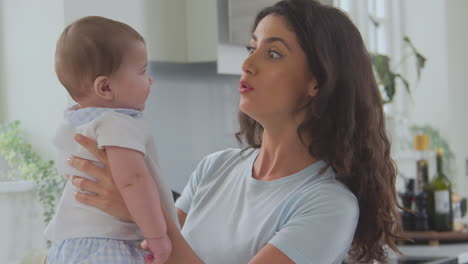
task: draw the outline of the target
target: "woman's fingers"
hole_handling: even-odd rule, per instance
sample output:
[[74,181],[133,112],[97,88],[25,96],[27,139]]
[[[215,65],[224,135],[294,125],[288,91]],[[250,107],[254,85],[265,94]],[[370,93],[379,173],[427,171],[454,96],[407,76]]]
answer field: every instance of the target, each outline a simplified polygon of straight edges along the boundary
[[110,180],[110,179],[107,173],[107,169],[99,167],[97,164],[89,160],[84,159],[76,157],[71,157],[69,160],[69,164],[73,167],[90,175],[94,177],[98,182],[105,183],[105,182]]
[[[82,178],[84,183],[86,183],[81,186],[85,186],[84,190],[88,191],[88,186],[93,186],[89,188],[90,189],[95,190],[93,194],[82,192],[76,192],[75,196],[78,201],[84,204],[92,206],[102,210],[114,216],[119,218],[124,221],[133,222],[132,218],[122,198],[118,192],[110,191],[106,189],[99,189],[100,185],[88,180]],[[77,178],[76,176],[73,178]]]
[[80,202],[100,209],[127,222],[132,222],[132,218],[127,208],[126,207],[122,197],[113,183],[110,176],[99,175],[100,180],[94,181],[84,178],[76,176],[73,176],[72,180],[72,184],[80,189],[92,193],[80,192],[76,192],[75,197]]
[[84,204],[99,208],[99,209],[103,210],[105,209],[104,206],[102,199],[100,198],[96,195],[89,194],[81,192],[76,192],[75,195],[76,199],[80,202]]
[[114,216],[122,219],[122,220],[131,222],[132,218],[122,198],[113,181],[112,176],[107,166],[107,159],[106,152],[103,150],[98,148],[96,141],[80,134],[76,134],[74,139],[82,146],[95,156],[101,163],[97,163],[92,161],[76,157],[69,158],[69,165],[93,177],[95,181],[80,177],[74,176],[72,180],[72,184],[80,189],[91,193],[81,192],[77,192],[75,196],[77,200],[83,203],[100,209]]
[[71,178],[71,180],[72,184],[81,190],[94,193],[97,195],[103,195],[99,192],[103,189],[101,187],[94,182],[88,179],[76,176],[75,176]]
[[96,141],[92,139],[81,134],[76,134],[74,138],[77,143],[78,143],[85,148],[92,154],[101,162],[105,164],[107,164],[107,159],[106,154],[104,149],[100,149]]

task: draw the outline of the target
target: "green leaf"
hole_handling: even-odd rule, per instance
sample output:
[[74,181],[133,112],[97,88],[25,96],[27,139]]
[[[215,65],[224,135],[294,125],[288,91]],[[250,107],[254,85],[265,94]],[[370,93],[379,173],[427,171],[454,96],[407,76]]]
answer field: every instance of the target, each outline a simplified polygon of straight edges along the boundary
[[412,51],[416,58],[416,66],[418,78],[419,81],[421,76],[421,71],[425,66],[427,60],[415,47],[411,41],[409,37],[405,36],[404,38],[404,42],[408,44],[411,48]]
[[403,83],[405,86],[406,90],[408,94],[412,94],[411,93],[409,85],[409,82],[402,76],[400,75],[402,74],[395,74],[395,77],[399,78]]
[[31,145],[26,142],[23,137],[19,126],[21,122],[18,121],[7,123],[0,123],[0,155],[4,158],[11,169],[6,174],[6,180],[34,180],[37,186],[37,192],[38,198],[41,203],[44,210],[44,222],[48,223],[54,213],[56,201],[60,198],[61,193],[65,184],[65,179],[58,174],[53,161],[46,161],[41,158],[40,155],[33,150]]
[[383,103],[387,103],[392,102],[396,91],[396,87],[395,78],[397,75],[391,70],[390,65],[390,59],[388,56],[381,54],[371,54],[372,61],[376,72],[379,83],[383,85],[385,93],[387,98]]
[[441,148],[444,150],[444,158],[447,162],[444,163],[448,176],[456,176],[456,170],[454,166],[455,162],[455,156],[447,140],[441,135],[437,129],[429,125],[418,126],[413,124],[410,128],[410,130],[414,136],[418,133],[424,133],[429,135],[430,141],[430,149],[434,149]]

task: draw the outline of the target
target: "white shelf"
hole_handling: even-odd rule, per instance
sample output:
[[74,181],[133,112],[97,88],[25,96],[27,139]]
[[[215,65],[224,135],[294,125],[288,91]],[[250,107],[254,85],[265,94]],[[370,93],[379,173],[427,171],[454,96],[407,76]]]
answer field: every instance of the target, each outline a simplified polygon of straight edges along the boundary
[[[404,256],[409,257],[457,257],[460,264],[461,263],[466,263],[468,258],[468,243],[462,243],[460,244],[447,244],[436,246],[418,245],[414,245],[398,246],[398,249],[402,252]],[[389,257],[391,259],[397,259],[397,254],[390,249],[388,249]]]
[[0,180],[0,193],[20,192],[23,192],[28,191],[33,189],[35,185],[33,181],[28,181],[22,180],[24,181],[9,181],[1,182]]

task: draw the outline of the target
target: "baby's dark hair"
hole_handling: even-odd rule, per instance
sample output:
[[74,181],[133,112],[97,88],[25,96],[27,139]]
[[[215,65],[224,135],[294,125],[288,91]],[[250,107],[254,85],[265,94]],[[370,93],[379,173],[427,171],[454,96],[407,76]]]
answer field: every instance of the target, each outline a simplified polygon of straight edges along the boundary
[[67,26],[62,33],[59,38],[56,45],[55,62],[55,70],[59,80],[67,90],[74,100],[86,97],[95,79],[100,76],[109,76],[117,70],[122,62],[124,54],[133,41],[140,41],[145,42],[144,38],[135,30],[127,24],[102,17],[96,16],[88,16],[80,19]]

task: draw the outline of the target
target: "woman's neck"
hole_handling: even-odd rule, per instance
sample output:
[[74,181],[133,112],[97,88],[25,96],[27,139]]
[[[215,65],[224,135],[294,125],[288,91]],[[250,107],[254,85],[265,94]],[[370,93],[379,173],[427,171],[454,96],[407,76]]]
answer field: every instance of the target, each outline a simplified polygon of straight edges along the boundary
[[270,181],[282,178],[296,173],[306,168],[317,161],[317,160],[309,154],[307,146],[303,143],[302,143],[297,134],[297,125],[285,125],[278,129],[265,129],[262,138],[262,145],[260,149],[260,152],[254,164],[253,170],[252,172],[255,179],[263,181]]

